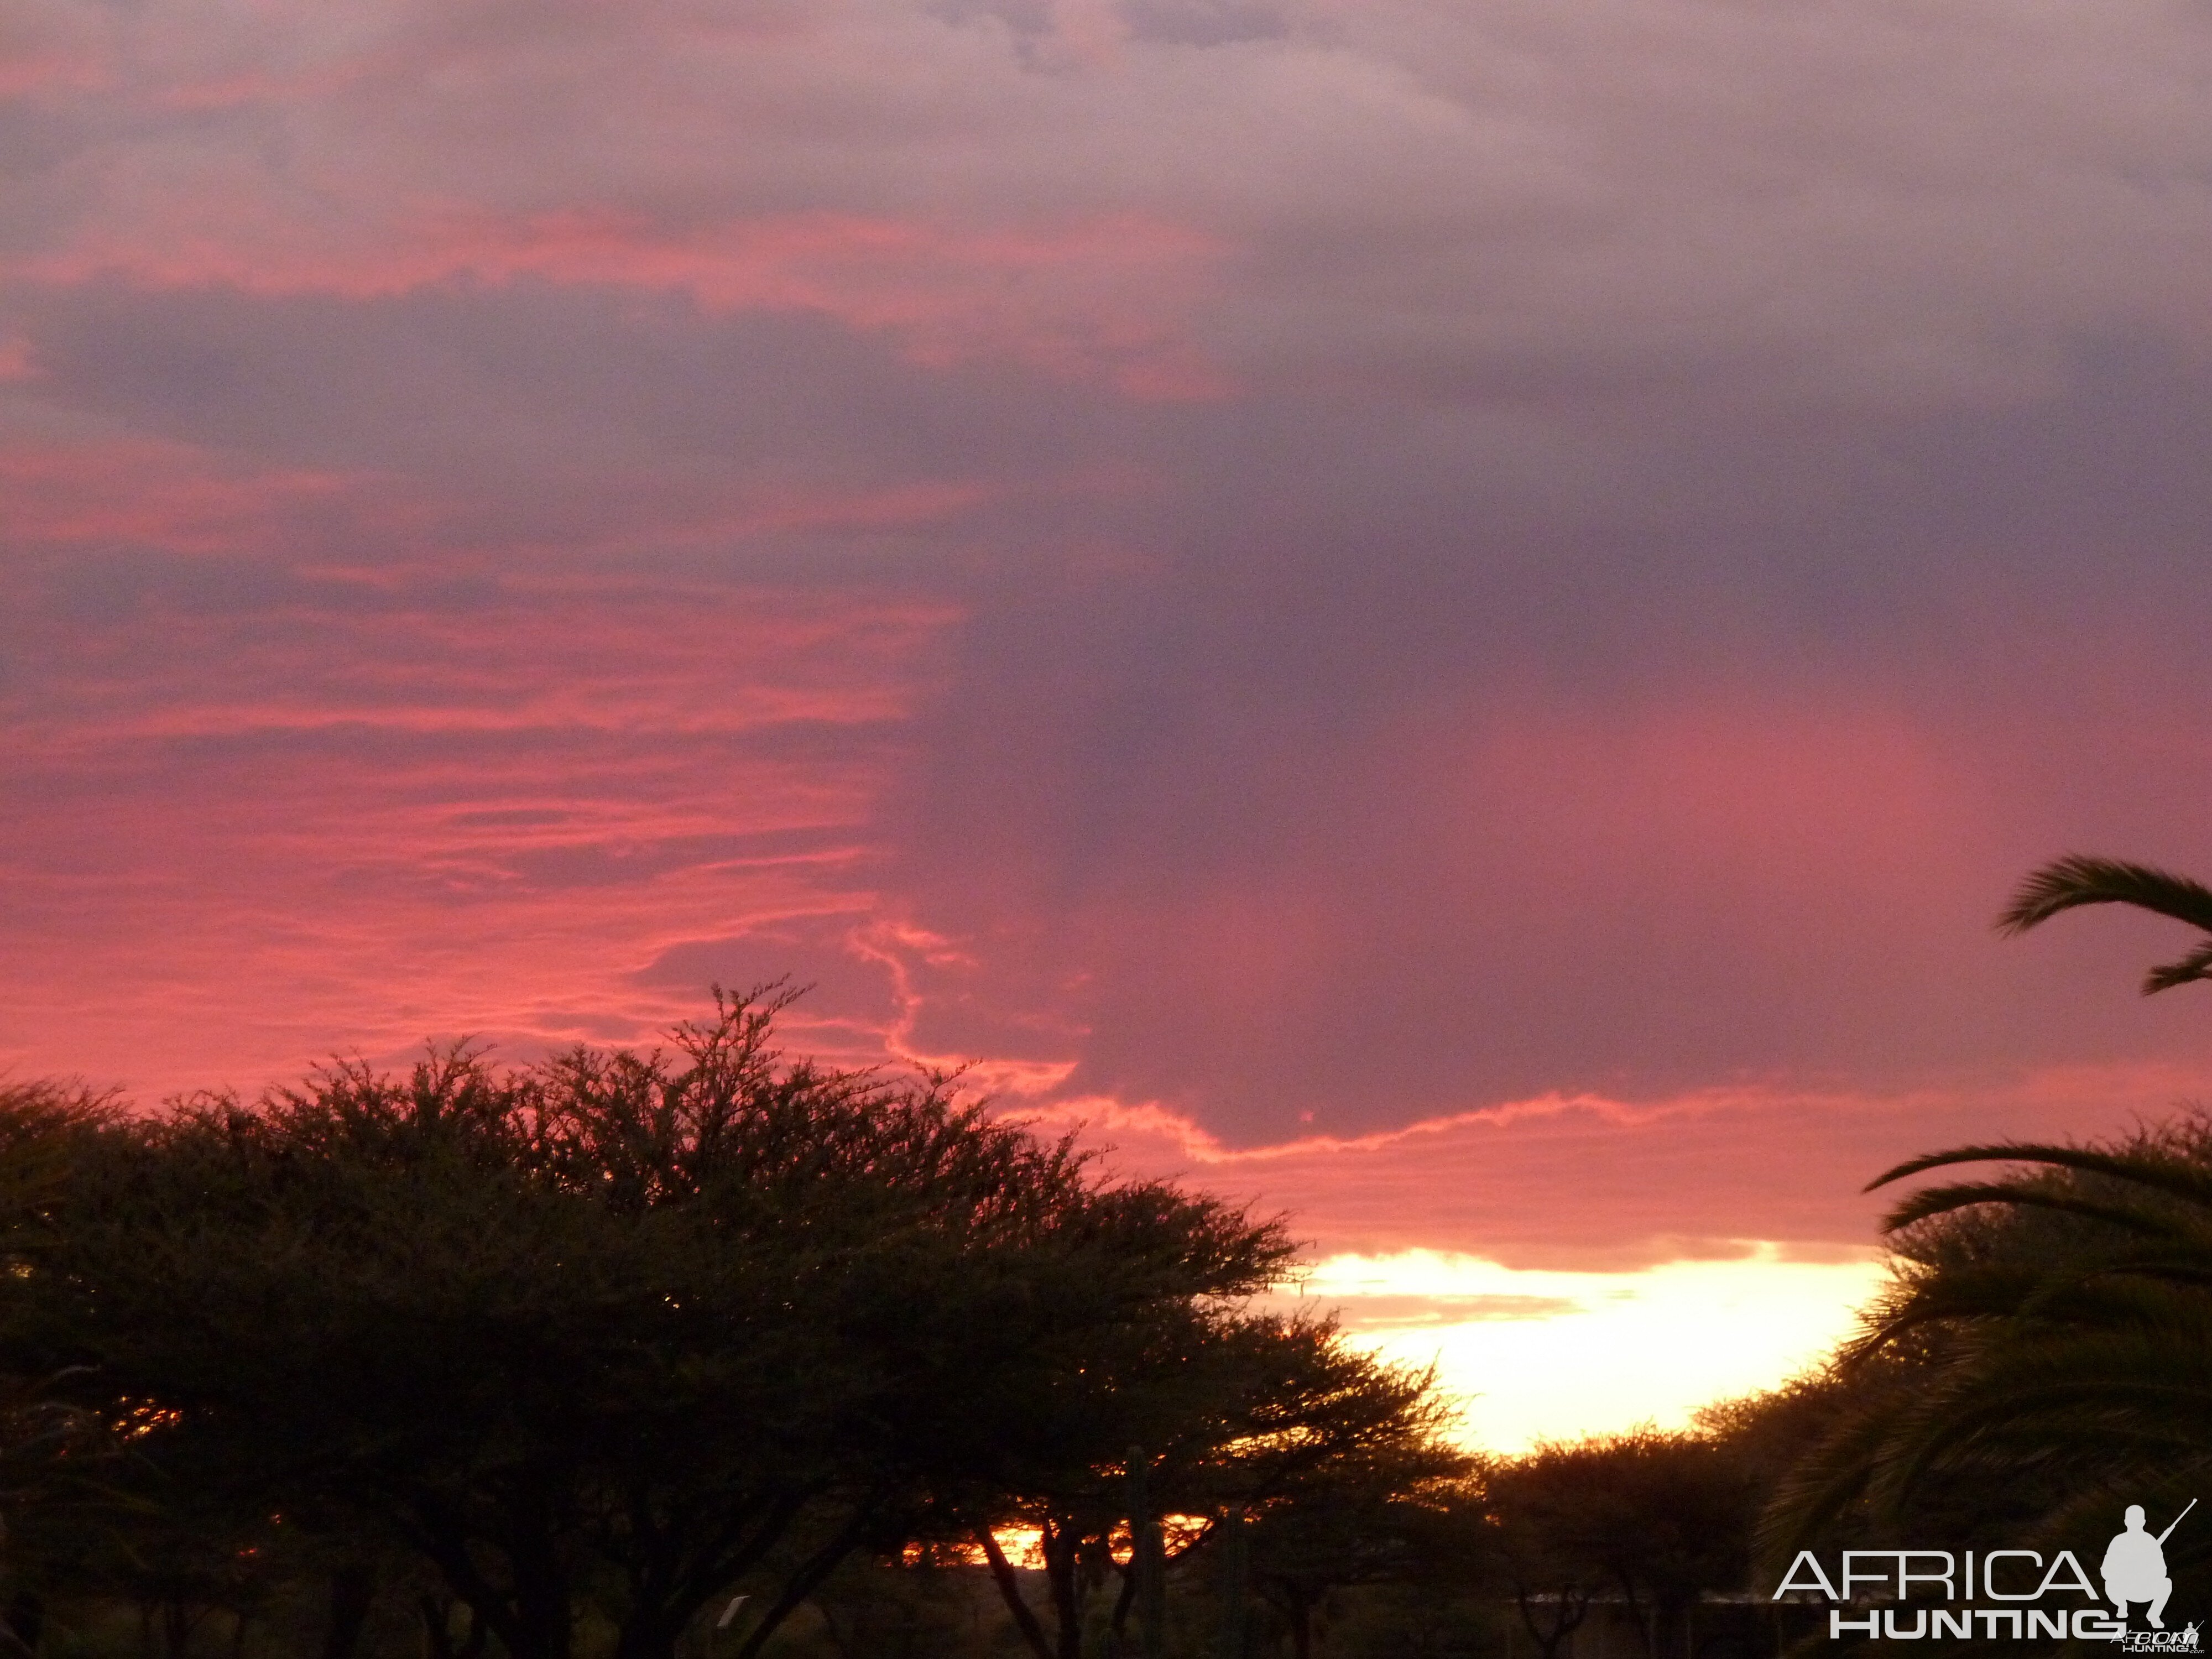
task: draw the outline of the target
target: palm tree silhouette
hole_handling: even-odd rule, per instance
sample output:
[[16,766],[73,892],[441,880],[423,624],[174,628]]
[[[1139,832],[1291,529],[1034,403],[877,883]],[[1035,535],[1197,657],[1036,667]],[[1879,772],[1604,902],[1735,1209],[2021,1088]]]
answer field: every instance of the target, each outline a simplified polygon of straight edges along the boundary
[[2121,903],[2180,921],[2209,935],[2185,955],[2148,971],[2142,988],[2147,995],[2185,983],[2212,978],[2212,887],[2148,866],[2074,854],[2055,860],[2030,873],[1997,921],[1998,931],[2008,936],[2024,933],[2065,910],[2094,904]]
[[[1790,1479],[1762,1532],[1769,1551],[1793,1547],[1868,1510],[1895,1517],[1929,1506],[1972,1513],[2002,1499],[2054,1540],[2109,1522],[2117,1502],[2151,1502],[2171,1514],[2212,1480],[2212,1115],[2198,1110],[2110,1144],[2069,1145],[2013,1141],[1965,1146],[1911,1159],[1882,1174],[1868,1190],[1938,1170],[1997,1163],[2008,1170],[1913,1191],[1884,1218],[1893,1277],[1839,1358],[1842,1373],[1873,1376],[1881,1361],[1917,1369],[1913,1386],[1874,1387]],[[2033,871],[1996,922],[2001,933],[2015,935],[2078,906],[2118,902],[2185,922],[2207,935],[2189,951],[2146,974],[2145,994],[2212,976],[2212,887],[2151,866],[2072,854]],[[2197,1565],[2212,1558],[2212,1538],[2182,1536],[2175,1559]]]

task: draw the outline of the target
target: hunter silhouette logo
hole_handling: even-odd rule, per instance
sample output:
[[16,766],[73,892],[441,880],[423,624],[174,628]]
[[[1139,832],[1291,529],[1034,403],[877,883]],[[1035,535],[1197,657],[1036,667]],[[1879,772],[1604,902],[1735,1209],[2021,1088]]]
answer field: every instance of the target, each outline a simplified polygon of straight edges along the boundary
[[[2163,1556],[2163,1543],[2197,1502],[2194,1498],[2164,1531],[2153,1537],[2145,1529],[2146,1513],[2142,1504],[2130,1504],[2124,1514],[2124,1530],[2112,1537],[2103,1559],[2101,1575],[2107,1596],[2123,1622],[2128,1618],[2130,1602],[2148,1602],[2148,1623],[2154,1629],[2163,1629],[2162,1615],[2172,1589]],[[2189,1630],[2193,1644],[2194,1625]]]

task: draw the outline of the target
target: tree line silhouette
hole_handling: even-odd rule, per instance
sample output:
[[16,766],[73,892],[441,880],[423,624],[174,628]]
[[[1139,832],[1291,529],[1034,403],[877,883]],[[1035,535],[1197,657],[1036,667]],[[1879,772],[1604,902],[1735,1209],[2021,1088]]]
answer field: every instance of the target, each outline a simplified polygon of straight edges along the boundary
[[[2212,1430],[2212,1118],[2187,1114],[2104,1145],[1983,1145],[1911,1159],[1874,1184],[1945,1171],[1890,1212],[1890,1284],[1832,1362],[1773,1392],[1711,1407],[1685,1431],[1647,1428],[1498,1457],[1464,1450],[1433,1375],[1378,1362],[1322,1318],[1269,1301],[1297,1267],[1285,1225],[1170,1182],[1111,1177],[1073,1145],[990,1115],[945,1076],[845,1072],[782,1054],[774,1028],[790,995],[770,987],[644,1053],[584,1048],[515,1068],[462,1047],[434,1049],[404,1078],[343,1062],[253,1101],[209,1095],[141,1115],[79,1088],[20,1083],[0,1091],[0,1557],[9,1654],[531,1659],[1033,1655],[1036,1659],[1520,1655],[1723,1659],[1838,1644],[1764,1591],[1794,1552],[1912,1537],[1957,1549],[2101,1536],[2125,1502],[2172,1512],[2201,1492]],[[2035,872],[2001,924],[2019,932],[2077,905],[2121,902],[2188,921],[2208,936],[2145,989],[2212,977],[2212,890],[2146,867],[2073,857]],[[2212,1559],[2210,1526],[2170,1547],[2177,1584]]]

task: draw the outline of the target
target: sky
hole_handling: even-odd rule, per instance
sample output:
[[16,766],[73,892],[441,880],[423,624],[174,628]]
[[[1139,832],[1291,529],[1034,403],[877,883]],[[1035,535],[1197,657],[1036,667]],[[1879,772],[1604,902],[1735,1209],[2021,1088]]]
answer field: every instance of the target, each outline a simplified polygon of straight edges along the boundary
[[[1491,1444],[1662,1419],[1808,1364],[1875,1281],[1880,1171],[1915,1153],[1978,1139],[2109,1135],[2206,1093],[2212,1006],[2134,988],[2175,936],[2152,919],[2097,912],[2006,942],[1990,924],[2027,871],[2075,850],[2212,872],[2212,14],[2194,0],[2105,7],[2027,0],[0,0],[0,1067],[163,1096],[289,1079],[335,1052],[398,1064],[425,1039],[472,1034],[519,1060],[577,1042],[647,1042],[726,987],[792,980],[791,1045],[848,1064],[963,1064],[1007,1112],[1084,1131],[1119,1170],[1176,1176],[1290,1218],[1352,1329],[1399,1356],[1437,1356]],[[1679,1336],[1696,1363],[1623,1368]]]

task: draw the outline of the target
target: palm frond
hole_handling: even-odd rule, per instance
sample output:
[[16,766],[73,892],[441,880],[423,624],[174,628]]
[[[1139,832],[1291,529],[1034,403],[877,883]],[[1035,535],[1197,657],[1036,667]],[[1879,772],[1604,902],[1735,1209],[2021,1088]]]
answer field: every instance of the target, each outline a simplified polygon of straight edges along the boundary
[[2172,1286],[2186,1286],[2200,1289],[2212,1287],[2212,1261],[2202,1260],[2181,1260],[2160,1257],[2119,1258],[2084,1271],[2078,1282],[2087,1285],[2104,1277],[2125,1277],[2151,1280]]
[[1881,1224],[1884,1233],[1893,1233],[1917,1221],[1978,1204],[1997,1203],[2045,1209],[2101,1221],[2129,1231],[2173,1237],[2183,1231],[2172,1220],[2118,1204],[2102,1202],[2072,1193],[2004,1182],[1978,1182],[1926,1188],[1912,1194],[1894,1207]]
[[2106,1176],[2154,1190],[2194,1205],[2212,1208],[2212,1170],[2170,1156],[2159,1156],[2136,1150],[2106,1151],[2097,1148],[2016,1142],[1970,1146],[1919,1157],[1896,1166],[1867,1184],[1865,1192],[1933,1169],[1972,1162],[2007,1162],[2042,1164]]
[[1997,929],[2007,936],[2023,933],[2066,909],[2086,905],[2119,902],[2165,915],[2212,933],[2212,890],[2192,879],[2149,866],[2081,854],[2069,854],[2031,872],[1996,922]]
[[2017,1314],[2078,1330],[2097,1328],[2112,1331],[2145,1327],[2170,1334],[2176,1340],[2186,1336],[2202,1341],[2206,1335],[2204,1298],[2192,1290],[2182,1288],[2164,1268],[2167,1264],[2153,1262],[2147,1272],[2142,1261],[2122,1258],[2072,1271],[2055,1272],[2018,1304]]
[[2017,1469],[2028,1461],[2087,1468],[2114,1462],[2144,1468],[2204,1450],[2203,1425],[2212,1410],[2212,1349],[2201,1317],[2182,1328],[2154,1325],[2068,1333],[2034,1324],[2017,1330],[2014,1339],[1984,1345],[1930,1389],[1887,1414],[1887,1432],[1869,1471],[1869,1489],[1895,1508],[1935,1473]]
[[1861,1365],[1909,1333],[1929,1327],[1969,1327],[1982,1322],[2014,1316],[2045,1282],[2042,1273],[2012,1262],[1991,1262],[1929,1273],[1899,1284],[1869,1310],[1863,1333],[1846,1344],[1842,1357],[1846,1366]]
[[2182,984],[2212,978],[2212,940],[2207,940],[2174,962],[2152,969],[2147,973],[2142,987],[2142,994],[2148,995]]

